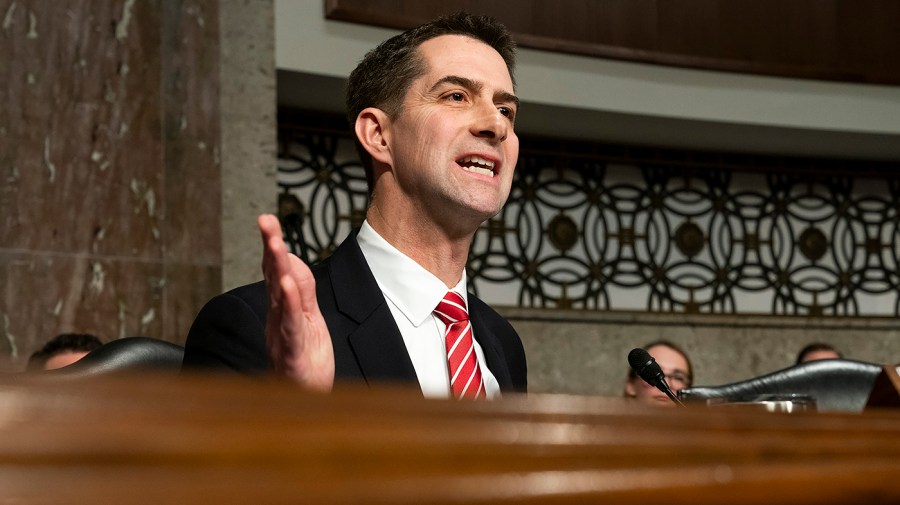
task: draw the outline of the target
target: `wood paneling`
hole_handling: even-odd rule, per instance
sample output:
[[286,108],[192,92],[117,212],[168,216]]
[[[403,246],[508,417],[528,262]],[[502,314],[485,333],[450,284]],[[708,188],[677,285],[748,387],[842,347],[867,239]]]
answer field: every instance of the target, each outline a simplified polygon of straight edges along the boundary
[[406,0],[326,0],[326,18],[405,29],[442,15],[460,10],[492,16],[506,24],[523,47],[642,62],[715,70],[866,83],[900,84],[900,64],[895,54],[900,47],[900,3],[889,0],[575,0],[544,1],[540,0],[450,0],[441,2]]
[[682,409],[642,407],[624,399],[575,396],[512,396],[494,402],[425,401],[417,390],[342,388],[329,395],[305,393],[291,383],[260,378],[198,376],[175,379],[142,376],[78,380],[7,376],[0,384],[0,409],[5,415],[0,431],[1,484],[5,501],[19,503],[171,503],[460,504],[523,503],[534,504],[641,503],[653,500],[671,504],[888,504],[900,501],[900,458],[900,415],[896,411],[868,412],[859,415],[814,413],[772,414],[750,407],[693,407]]

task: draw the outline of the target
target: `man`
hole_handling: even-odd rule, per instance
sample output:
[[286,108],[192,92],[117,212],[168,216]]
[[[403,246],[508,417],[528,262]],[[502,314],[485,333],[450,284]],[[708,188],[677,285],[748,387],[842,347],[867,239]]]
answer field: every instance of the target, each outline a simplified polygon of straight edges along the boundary
[[198,315],[186,342],[184,367],[211,366],[246,371],[275,370],[311,389],[329,391],[337,380],[363,380],[370,384],[385,382],[416,382],[427,397],[496,397],[502,391],[526,391],[525,354],[519,337],[508,322],[466,290],[465,265],[474,233],[483,222],[497,214],[508,197],[518,154],[518,140],[513,128],[518,105],[513,84],[514,44],[504,26],[488,18],[458,14],[423,25],[387,40],[366,55],[349,78],[347,96],[348,117],[354,129],[367,174],[371,199],[365,223],[339,246],[329,259],[311,269],[287,252],[277,218],[261,215],[259,222],[264,244],[263,267],[265,282],[242,287],[212,299]]
[[828,344],[816,342],[805,346],[798,354],[795,364],[799,364],[811,361],[826,359],[841,359],[843,356],[835,348]]
[[42,348],[31,355],[27,367],[29,371],[53,370],[69,365],[79,360],[92,351],[100,347],[103,343],[99,338],[92,334],[64,333],[57,336],[45,343]]
[[[649,344],[643,347],[656,361],[665,375],[665,379],[673,393],[677,395],[680,390],[692,385],[692,366],[686,354],[680,347],[673,343],[665,340],[660,340]],[[648,405],[663,406],[672,406],[676,405],[662,391],[646,382],[631,369],[624,390],[624,397],[633,398]]]

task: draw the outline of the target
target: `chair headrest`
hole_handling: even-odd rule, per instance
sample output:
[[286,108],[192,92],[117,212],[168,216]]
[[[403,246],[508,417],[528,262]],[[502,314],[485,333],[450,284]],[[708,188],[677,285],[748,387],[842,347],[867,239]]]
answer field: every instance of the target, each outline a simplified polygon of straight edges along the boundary
[[718,399],[727,402],[751,401],[753,398],[765,395],[801,395],[813,398],[819,411],[843,411],[858,412],[863,410],[876,380],[882,369],[880,365],[852,360],[842,359],[829,359],[813,361],[796,365],[758,377],[719,386],[697,386],[682,390],[678,395],[683,399],[688,401]]
[[167,371],[176,373],[180,370],[184,352],[184,347],[163,340],[145,337],[126,337],[109,342],[91,352],[73,364],[50,372],[56,375],[71,377],[91,376],[116,372],[135,371]]

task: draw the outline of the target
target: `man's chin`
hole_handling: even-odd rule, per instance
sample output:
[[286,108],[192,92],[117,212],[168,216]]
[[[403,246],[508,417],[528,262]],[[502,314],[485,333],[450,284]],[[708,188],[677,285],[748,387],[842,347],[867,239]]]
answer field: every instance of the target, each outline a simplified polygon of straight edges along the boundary
[[655,398],[654,396],[654,401],[658,403],[662,406],[674,406],[674,404],[669,398],[664,396],[660,397],[661,396],[656,396]]

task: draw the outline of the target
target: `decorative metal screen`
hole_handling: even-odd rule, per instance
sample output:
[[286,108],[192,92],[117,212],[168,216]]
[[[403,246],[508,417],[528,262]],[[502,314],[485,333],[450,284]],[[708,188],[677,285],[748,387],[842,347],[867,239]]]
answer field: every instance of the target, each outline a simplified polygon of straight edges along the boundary
[[[820,170],[813,162],[786,168],[776,157],[740,157],[740,167],[727,157],[664,150],[617,148],[583,148],[580,144],[523,140],[510,200],[498,216],[484,224],[475,236],[467,269],[471,289],[491,304],[511,306],[664,312],[833,316],[900,316],[900,181],[881,168],[855,177],[849,170]],[[282,217],[291,249],[310,261],[322,260],[364,217],[367,200],[365,177],[349,134],[337,128],[282,125],[279,130],[279,181]]]

